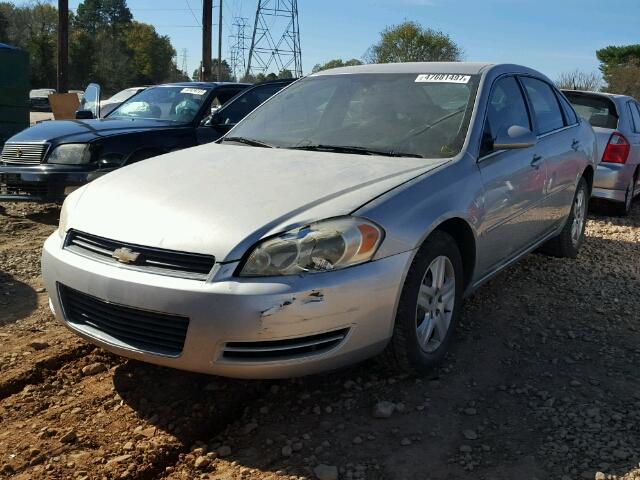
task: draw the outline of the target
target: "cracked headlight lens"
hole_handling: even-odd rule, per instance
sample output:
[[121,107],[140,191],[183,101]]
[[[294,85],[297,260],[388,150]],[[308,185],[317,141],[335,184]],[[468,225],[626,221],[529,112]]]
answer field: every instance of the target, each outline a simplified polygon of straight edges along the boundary
[[340,217],[317,222],[292,230],[259,243],[253,250],[241,268],[240,276],[268,276],[291,275],[303,273],[316,273],[336,270],[370,261],[377,250],[384,236],[383,230],[371,221],[357,217]]
[[90,163],[90,153],[88,144],[64,144],[55,148],[45,161],[50,164],[64,164],[71,165]]

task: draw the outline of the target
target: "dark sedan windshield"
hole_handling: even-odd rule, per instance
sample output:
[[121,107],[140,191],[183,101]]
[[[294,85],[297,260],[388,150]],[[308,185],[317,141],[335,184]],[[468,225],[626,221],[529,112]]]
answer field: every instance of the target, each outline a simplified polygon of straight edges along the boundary
[[294,84],[253,112],[233,130],[226,141],[242,140],[244,144],[250,141],[280,148],[314,149],[350,153],[363,152],[438,158],[455,156],[461,150],[467,132],[478,84],[478,77],[474,75],[348,74],[310,77]]
[[160,86],[146,89],[123,103],[119,107],[109,114],[107,118],[138,118],[164,120],[185,123],[191,122],[200,110],[207,97],[210,90],[205,88],[177,86]]

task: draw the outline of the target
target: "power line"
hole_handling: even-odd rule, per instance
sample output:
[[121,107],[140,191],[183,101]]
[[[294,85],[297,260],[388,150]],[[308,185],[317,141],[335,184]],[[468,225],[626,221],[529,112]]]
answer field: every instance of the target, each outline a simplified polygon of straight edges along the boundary
[[186,3],[188,8],[196,22],[200,27],[201,25],[197,17],[191,7],[189,3],[189,0],[185,0]]

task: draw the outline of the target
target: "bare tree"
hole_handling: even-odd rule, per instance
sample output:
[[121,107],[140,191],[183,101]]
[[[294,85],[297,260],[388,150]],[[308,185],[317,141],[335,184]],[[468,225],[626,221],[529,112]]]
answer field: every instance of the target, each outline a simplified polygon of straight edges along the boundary
[[557,78],[555,82],[559,89],[563,89],[593,91],[599,91],[602,87],[602,78],[597,72],[585,72],[577,69],[573,71],[561,73]]

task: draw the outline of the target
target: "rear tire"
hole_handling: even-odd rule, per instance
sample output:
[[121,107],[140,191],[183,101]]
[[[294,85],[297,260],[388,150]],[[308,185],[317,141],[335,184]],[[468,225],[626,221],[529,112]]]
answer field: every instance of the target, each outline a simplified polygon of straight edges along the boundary
[[393,335],[387,347],[386,357],[398,371],[425,374],[443,359],[447,351],[461,311],[464,283],[462,258],[455,241],[449,234],[437,230],[424,243],[419,250],[406,277],[396,315]]
[[559,235],[549,240],[541,249],[542,252],[549,255],[562,258],[576,258],[584,238],[588,206],[590,198],[590,189],[584,177],[579,180],[572,204],[569,216],[563,229]]
[[615,215],[623,217],[628,215],[630,213],[632,205],[634,199],[635,187],[637,181],[638,171],[637,169],[627,188],[625,195],[625,201],[622,203],[616,203],[612,205],[613,210]]

